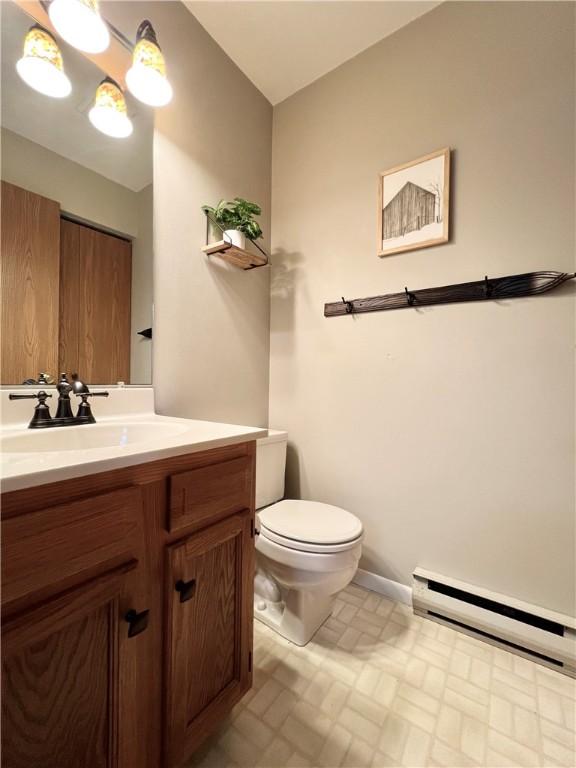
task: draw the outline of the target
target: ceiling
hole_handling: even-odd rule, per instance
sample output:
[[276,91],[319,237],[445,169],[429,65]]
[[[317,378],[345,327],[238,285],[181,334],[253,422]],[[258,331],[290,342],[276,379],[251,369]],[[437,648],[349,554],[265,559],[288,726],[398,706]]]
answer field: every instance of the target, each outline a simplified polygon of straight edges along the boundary
[[186,6],[207,31],[272,104],[278,103],[380,40],[437,6],[439,2],[421,2],[417,0],[323,0],[188,0]]
[[[185,4],[207,31],[272,104],[276,104],[437,5],[438,1],[399,0],[191,0]],[[104,75],[94,64],[64,42],[60,41],[66,71],[74,86],[71,96],[62,100],[45,97],[28,87],[16,73],[15,64],[21,53],[24,36],[32,21],[16,4],[0,1],[1,18],[1,62],[2,126],[7,128],[134,191],[138,191],[152,182],[152,154],[153,110],[126,96],[128,111],[135,127],[132,136],[123,140],[113,139],[98,132],[87,120],[96,87]],[[131,4],[108,3],[107,14]]]
[[88,120],[88,113],[92,105],[96,89],[105,74],[77,51],[62,40],[58,41],[62,52],[65,70],[72,83],[72,94],[64,99],[54,99],[38,93],[24,83],[16,73],[15,63],[21,57],[24,37],[32,21],[17,5],[0,0],[1,20],[1,120],[2,126],[42,146],[134,191],[139,191],[152,182],[152,156],[153,110],[139,103],[127,93],[126,97],[128,112],[134,126],[133,134],[125,139],[116,139],[106,136],[95,129]]

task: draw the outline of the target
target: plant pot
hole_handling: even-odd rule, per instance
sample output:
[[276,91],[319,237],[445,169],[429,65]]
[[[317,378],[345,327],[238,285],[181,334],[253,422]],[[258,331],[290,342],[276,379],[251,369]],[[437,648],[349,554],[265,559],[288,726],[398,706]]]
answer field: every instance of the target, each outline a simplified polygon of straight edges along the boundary
[[245,235],[239,230],[232,229],[224,231],[224,239],[226,242],[230,242],[235,246],[242,249],[245,249],[246,241]]

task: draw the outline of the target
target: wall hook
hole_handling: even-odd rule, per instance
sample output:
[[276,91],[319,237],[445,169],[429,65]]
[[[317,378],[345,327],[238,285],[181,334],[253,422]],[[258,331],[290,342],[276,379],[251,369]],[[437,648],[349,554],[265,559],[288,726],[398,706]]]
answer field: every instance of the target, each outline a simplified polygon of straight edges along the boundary
[[413,306],[413,305],[415,301],[415,296],[412,292],[408,291],[407,287],[405,285],[405,292],[409,306]]
[[492,294],[493,288],[492,284],[488,281],[488,276],[486,275],[484,279],[484,292],[485,298],[490,298]]
[[342,301],[345,305],[347,315],[348,314],[354,313],[353,301],[347,301],[342,295]]

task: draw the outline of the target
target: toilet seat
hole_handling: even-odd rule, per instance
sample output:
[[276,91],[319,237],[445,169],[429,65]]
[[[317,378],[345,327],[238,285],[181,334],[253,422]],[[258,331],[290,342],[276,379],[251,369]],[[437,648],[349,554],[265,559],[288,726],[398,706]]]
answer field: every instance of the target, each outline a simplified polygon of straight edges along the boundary
[[293,550],[322,554],[342,552],[355,548],[363,538],[363,529],[360,520],[344,509],[319,502],[296,500],[284,500],[259,511],[260,535],[275,543]]

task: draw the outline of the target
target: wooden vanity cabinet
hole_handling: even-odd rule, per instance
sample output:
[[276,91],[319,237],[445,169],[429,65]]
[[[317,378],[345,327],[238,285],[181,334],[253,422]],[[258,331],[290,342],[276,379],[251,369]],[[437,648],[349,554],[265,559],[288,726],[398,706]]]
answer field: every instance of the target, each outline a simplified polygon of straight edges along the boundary
[[178,768],[202,742],[251,686],[254,552],[254,493],[255,443],[249,442],[9,493],[2,495],[2,768]]
[[167,700],[166,716],[168,765],[177,765],[197,748],[213,724],[220,721],[251,686],[252,648],[253,548],[251,514],[246,509],[168,548],[168,567],[167,670],[165,679]]
[[[132,486],[38,509],[27,509],[25,500],[12,515],[10,507],[18,504],[18,495],[9,495],[2,522],[2,765],[8,768],[73,768],[108,768],[129,763],[120,759],[134,747],[128,741],[131,702],[136,698],[134,678],[130,675],[139,641],[134,626],[125,619],[130,610],[138,611],[137,583],[142,545],[142,496],[139,487]],[[146,614],[140,617],[140,630],[145,626]]]
[[124,733],[124,724],[131,715],[122,699],[131,683],[125,672],[130,665],[131,646],[121,614],[122,597],[128,587],[129,577],[121,568],[64,593],[55,599],[28,611],[5,625],[3,633],[2,666],[2,765],[11,768],[59,768],[68,767],[97,768],[121,765],[119,741]]

